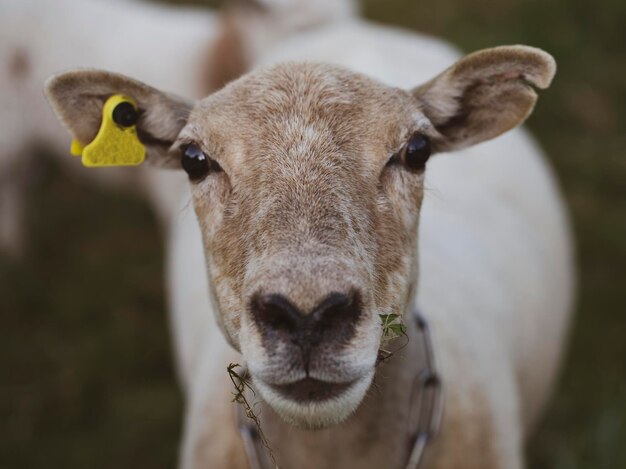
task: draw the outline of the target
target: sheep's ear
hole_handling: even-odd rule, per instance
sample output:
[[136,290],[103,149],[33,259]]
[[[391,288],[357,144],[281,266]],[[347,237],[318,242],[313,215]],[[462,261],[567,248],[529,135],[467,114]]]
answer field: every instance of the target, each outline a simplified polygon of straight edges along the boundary
[[522,123],[529,116],[538,97],[533,87],[544,89],[548,87],[556,71],[556,65],[552,56],[542,50],[525,46],[504,46],[479,51],[465,57],[437,77],[412,91],[413,96],[417,99],[420,109],[429,119],[440,134],[433,143],[436,151],[448,151],[458,149],[496,137]]
[[75,138],[83,145],[90,143],[95,137],[101,125],[103,107],[107,99],[114,94],[121,94],[133,98],[137,104],[139,115],[137,122],[137,133],[139,138],[146,147],[146,162],[157,166],[180,168],[180,158],[171,148],[180,131],[186,124],[193,105],[181,99],[169,95],[133,79],[117,74],[96,70],[79,70],[60,74],[52,77],[46,82],[45,93],[53,109]]

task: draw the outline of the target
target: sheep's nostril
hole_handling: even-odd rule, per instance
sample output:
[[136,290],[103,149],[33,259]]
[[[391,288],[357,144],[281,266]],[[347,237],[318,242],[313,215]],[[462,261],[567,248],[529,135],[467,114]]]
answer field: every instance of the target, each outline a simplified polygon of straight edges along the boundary
[[329,295],[321,302],[316,307],[311,314],[311,339],[314,344],[324,341],[344,342],[351,338],[360,317],[362,310],[360,295],[353,291],[348,294],[338,293],[333,293]]
[[256,323],[262,328],[269,332],[283,331],[291,335],[298,330],[302,315],[283,295],[274,294],[262,296],[256,294],[251,303],[251,312]]

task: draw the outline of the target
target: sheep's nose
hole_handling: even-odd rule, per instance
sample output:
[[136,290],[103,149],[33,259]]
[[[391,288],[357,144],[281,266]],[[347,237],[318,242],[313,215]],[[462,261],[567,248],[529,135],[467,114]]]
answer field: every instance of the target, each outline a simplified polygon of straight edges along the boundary
[[294,344],[301,350],[304,366],[307,372],[312,348],[320,344],[336,344],[345,343],[352,337],[361,312],[361,306],[360,295],[353,291],[347,294],[334,292],[327,296],[308,313],[302,312],[286,298],[279,294],[255,295],[251,303],[251,310],[252,316],[259,327],[265,340],[273,341],[280,340]]

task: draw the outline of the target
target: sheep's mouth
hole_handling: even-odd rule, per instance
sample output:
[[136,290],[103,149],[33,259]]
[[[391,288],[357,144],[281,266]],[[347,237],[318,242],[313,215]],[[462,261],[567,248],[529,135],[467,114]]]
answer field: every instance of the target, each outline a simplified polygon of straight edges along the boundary
[[275,392],[288,399],[299,403],[316,402],[326,401],[337,397],[346,392],[354,383],[353,381],[345,383],[340,383],[328,382],[308,377],[296,382],[284,385],[271,385]]

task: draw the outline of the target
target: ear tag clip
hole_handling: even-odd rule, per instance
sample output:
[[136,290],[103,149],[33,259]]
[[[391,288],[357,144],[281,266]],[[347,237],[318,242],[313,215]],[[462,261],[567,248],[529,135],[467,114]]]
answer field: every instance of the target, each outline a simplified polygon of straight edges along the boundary
[[113,95],[106,102],[103,108],[101,126],[94,140],[83,148],[80,142],[72,140],[71,153],[76,156],[82,155],[82,162],[85,167],[93,167],[140,165],[145,159],[146,149],[139,139],[137,134],[136,123],[139,116],[136,104],[132,98],[121,95]]

